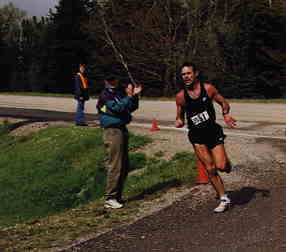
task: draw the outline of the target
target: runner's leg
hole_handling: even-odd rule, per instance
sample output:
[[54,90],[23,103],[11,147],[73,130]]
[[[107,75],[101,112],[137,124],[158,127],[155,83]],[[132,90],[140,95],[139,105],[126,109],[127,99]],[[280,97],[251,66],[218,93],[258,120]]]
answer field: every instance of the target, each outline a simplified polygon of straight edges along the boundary
[[212,154],[206,145],[200,144],[193,144],[195,152],[198,158],[205,166],[208,172],[211,183],[217,193],[219,197],[225,196],[225,192],[224,185],[221,178],[217,172],[216,167],[215,161]]
[[224,172],[228,172],[228,174],[231,170],[231,164],[228,157],[225,149],[224,144],[220,144],[216,146],[211,150],[211,151],[216,167],[219,171]]

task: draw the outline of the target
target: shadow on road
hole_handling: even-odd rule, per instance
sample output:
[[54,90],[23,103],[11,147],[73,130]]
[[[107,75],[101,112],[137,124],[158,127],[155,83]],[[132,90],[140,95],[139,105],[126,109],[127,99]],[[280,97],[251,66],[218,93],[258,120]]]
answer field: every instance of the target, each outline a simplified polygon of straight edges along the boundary
[[247,204],[258,195],[262,196],[263,197],[269,197],[270,195],[270,191],[266,189],[258,189],[254,187],[243,187],[243,188],[237,191],[230,191],[229,193],[229,197],[231,198],[233,206],[234,205],[242,205]]
[[[73,112],[67,112],[53,111],[37,109],[12,108],[1,108],[0,115],[2,117],[3,117],[24,118],[34,120],[49,121],[47,120],[60,121],[74,121],[75,117],[75,113]],[[97,114],[93,114],[85,113],[87,121],[92,120],[98,120],[98,116]]]

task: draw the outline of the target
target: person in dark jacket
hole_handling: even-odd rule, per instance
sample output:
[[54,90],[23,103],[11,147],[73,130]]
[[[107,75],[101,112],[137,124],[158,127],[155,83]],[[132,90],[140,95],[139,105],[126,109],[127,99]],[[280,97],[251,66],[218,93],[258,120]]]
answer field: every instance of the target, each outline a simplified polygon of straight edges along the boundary
[[78,126],[87,126],[87,124],[85,120],[85,112],[84,114],[85,106],[85,102],[89,100],[89,90],[88,81],[85,75],[85,68],[86,68],[84,64],[80,64],[79,67],[79,72],[76,74],[75,79],[75,98],[77,101],[77,105],[75,117],[75,124]]
[[123,186],[128,173],[129,166],[128,147],[128,141],[129,135],[126,125],[130,123],[132,119],[131,113],[138,109],[139,103],[139,99],[138,95],[142,90],[142,86],[137,84],[134,88],[131,84],[124,88],[120,87],[118,80],[115,75],[109,75],[105,81],[105,88],[99,96],[97,106],[100,124],[103,129],[103,140],[108,152],[107,178],[107,182],[105,196],[106,199],[104,207],[108,208],[112,208],[114,209],[123,207],[123,201],[122,196]]

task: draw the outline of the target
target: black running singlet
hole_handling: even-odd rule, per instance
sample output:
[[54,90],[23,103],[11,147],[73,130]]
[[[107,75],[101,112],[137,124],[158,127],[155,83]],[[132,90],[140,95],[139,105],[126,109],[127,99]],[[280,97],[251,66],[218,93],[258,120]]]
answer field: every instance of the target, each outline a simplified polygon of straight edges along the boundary
[[206,90],[204,86],[204,84],[200,83],[201,90],[200,95],[199,97],[195,99],[191,98],[186,89],[184,92],[185,100],[185,108],[188,125],[190,132],[195,131],[195,132],[213,127],[215,125],[216,117],[214,106],[212,101],[208,95]]

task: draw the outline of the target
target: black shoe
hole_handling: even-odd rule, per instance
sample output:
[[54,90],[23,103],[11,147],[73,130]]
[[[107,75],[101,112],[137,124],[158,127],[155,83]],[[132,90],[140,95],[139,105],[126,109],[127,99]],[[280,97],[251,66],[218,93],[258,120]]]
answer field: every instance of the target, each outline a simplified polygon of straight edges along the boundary
[[116,199],[118,200],[117,201],[121,204],[125,204],[126,202],[126,200],[121,197]]
[[74,125],[79,126],[88,126],[88,124],[84,122],[80,122],[82,123],[77,123]]
[[226,169],[219,169],[217,170],[223,173],[227,173],[227,174],[231,173],[232,169],[232,167],[230,167]]

